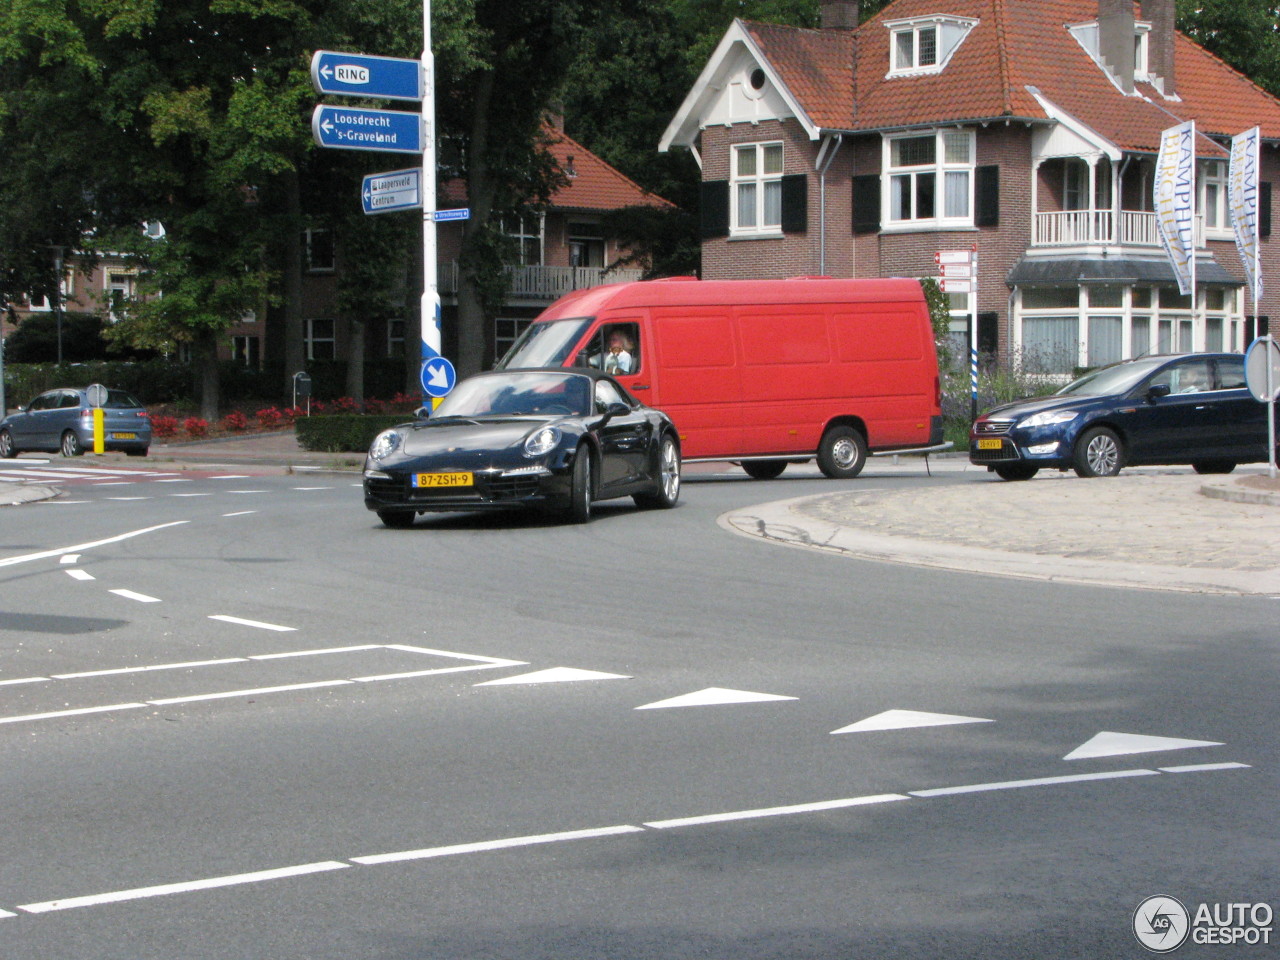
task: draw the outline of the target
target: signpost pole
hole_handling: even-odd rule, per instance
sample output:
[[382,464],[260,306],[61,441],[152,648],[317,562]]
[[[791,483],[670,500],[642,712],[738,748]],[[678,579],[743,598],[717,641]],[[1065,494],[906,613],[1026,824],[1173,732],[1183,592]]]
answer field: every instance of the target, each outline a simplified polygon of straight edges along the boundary
[[[441,304],[438,287],[437,238],[434,214],[436,206],[436,139],[434,93],[434,61],[431,45],[431,0],[423,0],[423,38],[422,69],[424,73],[425,93],[422,101],[423,141],[421,182],[423,230],[423,291],[420,305],[421,347],[422,370],[425,375],[427,363],[442,355],[441,320]],[[430,404],[433,410],[442,400],[428,395],[424,384],[424,405]]]
[[[1269,477],[1274,480],[1277,475],[1277,469],[1275,435],[1275,401],[1276,385],[1274,381],[1274,365],[1271,361],[1274,341],[1269,332],[1263,339],[1266,341],[1264,349],[1268,358],[1266,387],[1268,399],[1268,431],[1267,436]],[[1255,300],[1254,316],[1257,316],[1257,308]]]
[[969,317],[970,348],[971,356],[971,422],[977,419],[978,413],[978,332],[977,328],[978,310],[978,256],[975,244],[970,257],[972,278],[969,299],[970,312]]

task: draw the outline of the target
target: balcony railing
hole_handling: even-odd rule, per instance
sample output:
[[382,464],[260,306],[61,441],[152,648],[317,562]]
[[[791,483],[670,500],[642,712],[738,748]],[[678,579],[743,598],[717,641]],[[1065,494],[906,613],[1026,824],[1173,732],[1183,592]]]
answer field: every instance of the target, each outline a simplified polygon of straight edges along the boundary
[[[643,272],[637,269],[608,269],[600,267],[544,266],[505,266],[509,281],[508,297],[512,300],[529,300],[550,302],[571,291],[602,285],[635,281],[641,279]],[[458,265],[455,260],[440,266],[438,281],[439,293],[446,295],[456,294],[458,289]]]
[[[1074,246],[1091,245],[1160,246],[1160,241],[1156,223],[1156,214],[1151,212],[1119,211],[1117,233],[1117,213],[1109,210],[1071,211],[1035,214],[1035,232],[1034,243],[1039,246]],[[1196,245],[1201,248],[1204,244],[1203,217],[1197,217]]]

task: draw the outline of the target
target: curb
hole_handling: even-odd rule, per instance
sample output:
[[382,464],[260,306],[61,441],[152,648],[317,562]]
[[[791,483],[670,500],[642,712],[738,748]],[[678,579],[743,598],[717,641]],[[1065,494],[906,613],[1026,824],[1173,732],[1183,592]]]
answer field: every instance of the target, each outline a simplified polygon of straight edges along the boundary
[[60,490],[52,486],[31,484],[23,484],[11,485],[7,484],[0,488],[0,506],[10,506],[56,498],[61,494]]

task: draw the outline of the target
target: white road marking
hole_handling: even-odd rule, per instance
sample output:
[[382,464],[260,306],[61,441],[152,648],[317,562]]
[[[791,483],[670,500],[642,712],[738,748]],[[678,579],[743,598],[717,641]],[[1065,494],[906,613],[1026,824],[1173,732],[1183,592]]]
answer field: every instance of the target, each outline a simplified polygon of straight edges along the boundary
[[254,514],[258,511],[255,510],[246,510],[244,511],[240,511],[228,513],[222,515],[224,518],[235,517]]
[[62,564],[73,564],[79,562],[79,554],[67,554],[61,557],[59,562]]
[[125,589],[111,589],[109,592],[122,597],[144,603],[150,603],[161,602],[160,599]]
[[194,482],[189,478],[172,478],[170,479],[160,479],[153,482],[159,483],[175,483]]
[[53,505],[60,506],[90,503],[92,501],[82,500],[78,500],[47,499],[37,502],[41,505]]
[[75,579],[83,581],[91,581],[96,579],[94,576],[81,569],[71,569],[64,571],[70,576]]
[[187,669],[205,666],[223,665],[233,663],[246,662],[246,658],[236,657],[223,659],[150,665],[144,666],[108,669],[53,675],[53,679],[62,680],[80,679],[107,676],[149,672],[176,669]]
[[1220,771],[1238,769],[1248,769],[1249,765],[1236,762],[1226,762],[1222,763],[1212,763],[1174,766],[1157,768],[1164,773],[1179,773]]
[[375,649],[387,649],[386,645],[376,644],[365,644],[352,646],[329,648],[322,648],[300,651],[290,651],[250,656],[246,659],[260,661],[331,654],[358,652]]
[[93,714],[121,710],[145,708],[146,704],[142,703],[123,703],[96,707],[82,708],[7,717],[0,717],[0,724],[50,719],[65,717]]
[[493,664],[471,665],[455,667],[439,668],[405,672],[357,677],[351,679],[355,682],[366,683],[417,678],[421,677],[496,668],[507,666],[525,664],[501,663]]
[[[17,910],[34,914],[147,898],[292,877],[346,868],[352,865],[373,866],[407,861],[463,855],[583,839],[630,835],[671,828],[793,813],[816,812],[916,798],[938,797],[984,790],[1060,784],[1128,777],[1162,775],[1156,771],[1139,769],[1092,775],[1050,778],[907,792],[907,796],[887,794],[699,817],[649,821],[642,827],[626,824],[608,827],[507,838],[356,857],[343,861],[333,860],[221,877],[132,889],[17,906]],[[1167,768],[1172,772],[1248,769],[1247,763],[1226,763]],[[0,917],[13,916],[0,909]]]
[[533,684],[612,679],[632,679],[627,676],[582,669],[559,667],[475,684],[475,686]]
[[793,700],[797,697],[759,693],[714,687],[699,691],[633,708],[640,710],[743,703]]
[[93,484],[95,486],[108,486],[131,485],[135,482],[133,481],[101,481]]
[[291,632],[297,629],[293,627],[271,624],[258,621],[240,618],[228,615],[211,615],[207,618],[234,624],[242,625],[262,629],[280,632]]
[[902,794],[882,794],[843,799],[706,815],[667,820],[644,822],[646,827],[662,829],[759,818],[806,813],[906,800],[911,798]]
[[352,684],[353,680],[340,680],[320,681],[305,683],[229,691],[216,693],[152,700],[146,702],[151,705],[163,706],[248,696],[255,696],[268,694],[321,688]]
[[442,857],[582,839],[638,833],[644,833],[643,828],[630,825],[619,825],[610,827],[508,838],[498,840],[469,843],[351,858],[351,862],[363,865],[376,865],[395,862]]
[[178,493],[170,496],[183,498],[202,497],[212,496],[212,494],[199,492],[195,493]]
[[259,489],[243,489],[239,490],[229,490],[224,492],[231,494],[259,494],[268,492],[267,490]]
[[834,735],[855,732],[866,732],[961,724],[994,722],[989,719],[897,709],[892,709],[830,732]]
[[1069,760],[1127,755],[1223,745],[1217,742],[1102,731],[1067,755],[1062,759]]
[[310,486],[308,487],[293,487],[292,489],[296,491],[313,491],[333,489],[331,486]]
[[27,913],[36,914],[167,895],[199,891],[299,876],[349,868],[351,864],[334,861],[324,861],[315,863],[208,879],[118,891],[91,896],[86,896],[22,905],[16,908]]
[[210,477],[209,479],[217,480],[236,479],[245,479],[249,478],[249,475],[219,475]]
[[140,501],[154,499],[150,496],[130,496],[128,497],[108,497],[104,499],[115,501]]
[[49,682],[50,678],[44,677],[29,677],[25,678],[19,678],[4,680],[0,680],[0,686],[26,684],[44,682]]
[[1159,775],[1156,770],[1137,769],[1130,770],[1050,777],[929,789],[908,792],[913,796],[922,798],[1035,787],[1143,776],[1154,776]]
[[86,550],[91,548],[121,541],[171,527],[186,524],[187,520],[166,523],[133,531],[112,537],[73,546],[24,555],[0,559],[0,567],[38,560],[61,556]]

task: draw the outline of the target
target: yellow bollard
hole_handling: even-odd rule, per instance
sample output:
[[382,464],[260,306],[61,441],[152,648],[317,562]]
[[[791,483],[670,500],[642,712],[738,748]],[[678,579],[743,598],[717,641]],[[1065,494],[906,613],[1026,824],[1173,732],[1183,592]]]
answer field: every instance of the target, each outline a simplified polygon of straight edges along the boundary
[[104,411],[100,406],[93,409],[93,454],[103,454],[105,450]]

